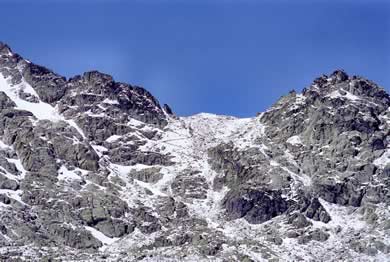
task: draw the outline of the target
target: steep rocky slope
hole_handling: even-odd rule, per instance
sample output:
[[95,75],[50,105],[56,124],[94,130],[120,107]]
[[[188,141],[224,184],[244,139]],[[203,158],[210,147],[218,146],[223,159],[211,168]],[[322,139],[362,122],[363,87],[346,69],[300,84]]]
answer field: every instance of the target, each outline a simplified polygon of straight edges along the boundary
[[283,97],[268,110],[254,118],[240,119],[232,117],[203,114],[187,117],[175,117],[167,105],[162,106],[146,89],[113,81],[111,76],[94,71],[68,79],[23,59],[4,44],[0,45],[0,258],[9,261],[23,259],[34,261],[48,259],[94,261],[285,261],[310,260],[347,261],[385,261],[390,259],[390,138],[390,96],[375,83],[337,70],[329,76],[321,76],[299,94],[293,91]]

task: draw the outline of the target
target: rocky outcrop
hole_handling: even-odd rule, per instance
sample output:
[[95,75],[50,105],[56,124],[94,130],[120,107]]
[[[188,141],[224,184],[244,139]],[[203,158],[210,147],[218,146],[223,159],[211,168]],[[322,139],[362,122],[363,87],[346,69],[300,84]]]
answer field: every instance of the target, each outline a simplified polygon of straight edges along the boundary
[[50,225],[48,229],[50,234],[54,236],[54,240],[57,245],[64,245],[75,248],[80,249],[96,249],[102,246],[102,243],[94,238],[89,232],[84,229],[80,228],[76,228],[74,229],[61,225],[55,224]]
[[197,175],[200,172],[194,171],[188,171],[187,170],[188,174],[183,174],[176,177],[175,181],[171,184],[171,188],[174,194],[182,196],[184,198],[188,198],[203,199],[207,198],[207,191],[209,188],[205,178]]
[[258,224],[269,220],[286,212],[291,204],[290,202],[282,198],[280,192],[270,191],[271,192],[257,190],[245,189],[244,190],[232,191],[228,192],[224,198],[222,202],[223,207],[225,207],[229,219],[245,218],[249,223]]
[[1,174],[0,175],[0,189],[17,190],[19,187],[19,183],[17,181],[10,179],[5,176]]
[[331,219],[330,215],[328,213],[321,204],[318,199],[319,198],[313,198],[310,200],[303,198],[302,197],[302,202],[300,211],[307,217],[316,221],[321,221],[325,223],[328,223]]
[[135,170],[130,172],[129,176],[133,178],[144,182],[151,183],[155,183],[160,180],[163,176],[164,175],[160,173],[161,168],[157,168],[154,167],[150,168],[149,168],[141,170]]
[[[366,186],[367,182],[372,181],[372,177],[377,175],[379,171],[372,163],[373,159],[387,147],[388,126],[383,129],[383,122],[378,116],[386,114],[390,103],[389,95],[382,89],[370,81],[357,77],[349,77],[344,71],[336,71],[328,77],[324,76],[315,80],[313,84],[300,95],[292,93],[278,101],[273,107],[262,116],[262,121],[270,128],[266,128],[266,136],[282,143],[293,137],[299,137],[300,142],[299,147],[290,147],[296,154],[296,158],[301,165],[304,172],[312,177],[313,189],[318,196],[332,203],[344,205],[359,206],[367,191],[372,190],[370,186]],[[302,150],[308,150],[305,155]]]
[[24,80],[33,87],[42,101],[48,103],[54,103],[61,99],[64,95],[68,87],[66,81],[65,77],[60,76],[54,73],[50,70],[46,68],[32,63],[28,63],[25,67],[22,73]]

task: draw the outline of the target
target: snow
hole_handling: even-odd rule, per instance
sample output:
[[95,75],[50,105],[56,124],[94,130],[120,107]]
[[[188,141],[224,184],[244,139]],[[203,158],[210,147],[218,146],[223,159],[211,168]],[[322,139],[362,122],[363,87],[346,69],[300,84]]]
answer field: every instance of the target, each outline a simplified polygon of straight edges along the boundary
[[111,143],[116,141],[122,137],[122,136],[117,135],[113,135],[109,137],[105,140],[110,143]]
[[[286,167],[281,165],[277,162],[274,160],[270,160],[270,165],[274,167],[279,167],[283,170],[285,171],[293,177],[294,177],[295,180],[294,181],[302,183],[305,186],[310,186],[312,183],[312,181],[310,177],[304,174],[299,174],[299,175],[293,172]],[[289,159],[291,158],[287,153],[286,157],[290,160],[293,165],[297,165],[296,164],[293,160]],[[299,185],[294,185],[297,186],[301,186]]]
[[[345,230],[351,229],[357,231],[359,231],[367,227],[367,223],[354,214],[352,210],[353,208],[330,203],[320,198],[318,199],[321,204],[331,217],[331,221],[327,223],[328,228],[329,227],[341,226]],[[323,222],[316,222],[321,224],[323,227]],[[345,222],[348,221],[348,224]]]
[[227,142],[231,141],[232,136],[238,135],[242,130],[252,119],[250,118],[238,118],[227,116],[222,116],[211,114],[206,113],[203,113],[186,118],[183,118],[185,125],[189,128],[190,136],[196,135],[202,139],[207,147],[211,147],[222,142],[228,143]]
[[91,145],[92,147],[98,155],[100,157],[102,157],[105,151],[106,152],[109,150],[106,147],[98,145]]
[[18,177],[21,179],[23,179],[25,176],[27,172],[24,168],[19,159],[15,159],[7,158],[7,161],[14,164],[16,167],[21,173],[22,174]]
[[131,118],[128,123],[128,125],[137,127],[140,126],[144,125],[146,124],[142,122],[133,118]]
[[0,140],[0,149],[8,149],[11,147],[5,144],[5,143]]
[[97,114],[92,112],[93,111],[89,110],[88,111],[83,114],[85,114],[91,117],[102,118],[106,117],[107,115],[103,112]]
[[260,117],[256,118],[237,118],[229,116],[223,116],[205,113],[201,113],[190,117],[182,118],[185,127],[188,127],[190,137],[197,142],[201,142],[204,147],[210,148],[221,143],[227,143],[233,140],[239,149],[250,147],[257,147],[254,143],[255,139],[264,135],[264,126],[259,122]]
[[19,97],[19,92],[22,91],[35,97],[39,98],[38,94],[35,91],[27,82],[23,80],[20,84],[14,85],[8,82],[0,72],[0,91],[2,91],[16,104],[16,108],[22,110],[30,111],[38,120],[49,120],[55,122],[64,121],[75,128],[81,134],[84,139],[85,137],[83,132],[77,125],[73,120],[67,120],[61,115],[59,113],[56,108],[49,104],[41,101],[40,100],[36,103],[29,102],[24,100]]
[[107,248],[106,246],[112,244],[120,238],[112,238],[108,237],[101,232],[92,227],[86,226],[84,226],[86,230],[87,230],[91,233],[93,237],[102,242],[105,246],[104,245],[101,249],[101,251],[103,251]]
[[16,176],[8,172],[2,167],[0,165],[0,170],[4,172],[0,173],[2,175],[6,177],[11,180],[17,180],[19,179],[18,176]]
[[0,194],[4,194],[13,199],[25,205],[26,205],[22,200],[21,198],[22,192],[21,190],[16,190],[16,191],[4,189],[0,189]]
[[296,102],[299,103],[305,103],[303,102],[307,99],[306,98],[302,93],[298,93],[297,95],[296,93]]
[[[342,89],[343,90],[336,90],[329,94],[328,96],[331,98],[336,98],[340,97],[342,98],[344,97],[348,99],[353,101],[360,100],[360,98],[358,96],[354,95],[351,93]],[[343,95],[339,92],[345,92],[345,95]]]
[[[299,109],[301,106],[305,104],[306,97],[302,94],[296,94],[294,103],[289,107],[290,112],[292,110],[294,110]],[[301,112],[296,112],[299,113]]]
[[136,180],[135,181],[136,183],[141,186],[147,189],[153,193],[154,195],[159,196],[166,196],[166,194],[161,192],[161,191],[154,187],[154,186],[142,181]]
[[133,170],[141,170],[147,168],[151,167],[146,165],[140,164],[139,164],[131,166],[127,166],[116,164],[112,164],[111,162],[110,167],[110,169],[115,171],[115,173],[125,177]]
[[352,94],[353,93],[347,92],[346,93],[345,97],[351,100],[358,100],[361,99],[357,96]]
[[382,168],[383,169],[385,168],[387,164],[390,164],[390,148],[388,148],[382,155],[382,156],[374,160],[373,164],[378,167]]
[[[6,158],[6,160],[10,163],[14,164],[15,166],[21,173],[20,175],[14,175],[8,172],[2,167],[0,165],[0,167],[4,172],[1,174],[3,175],[9,179],[18,181],[23,180],[27,172],[23,167],[19,159],[14,159]],[[0,194],[4,194],[13,199],[25,205],[27,205],[21,200],[21,196],[23,192],[20,190],[13,191],[13,190],[4,189],[0,189]],[[5,145],[0,139],[0,148],[3,148],[12,149],[12,147]]]
[[26,101],[20,98],[18,94],[22,89],[24,93],[27,93],[37,97],[39,97],[33,88],[29,84],[24,81],[17,85],[12,86],[3,76],[4,75],[0,74],[0,90],[7,94],[10,99],[14,101],[18,109],[25,110],[32,112],[35,117],[40,120],[46,119],[57,122],[58,121],[63,120],[63,118],[57,111],[54,107],[49,104],[39,101],[38,103],[34,103]]
[[68,170],[64,165],[63,166],[62,165],[58,171],[58,179],[61,180],[81,180],[82,178],[73,171]]
[[121,241],[111,243],[111,245],[107,247],[106,252],[117,252],[122,250],[126,250],[126,252],[130,251],[130,250],[134,251],[138,251],[139,249],[145,245],[152,244],[159,235],[158,231],[150,234],[143,234],[138,228],[134,228],[136,229],[130,234],[122,238],[121,237]]
[[86,139],[86,137],[84,133],[80,127],[78,126],[74,120],[68,120],[62,119],[66,122],[71,126],[74,127],[83,138]]
[[119,102],[116,100],[112,100],[107,98],[103,100],[103,103],[114,105],[119,105]]
[[[154,197],[159,197],[164,195],[171,196],[172,194],[170,185],[178,175],[185,173],[188,168],[201,171],[198,175],[204,177],[208,185],[208,189],[206,193],[207,199],[193,199],[189,202],[183,199],[188,207],[189,212],[192,216],[201,218],[206,220],[210,227],[217,228],[220,215],[222,211],[220,203],[228,190],[226,187],[219,191],[213,190],[213,180],[218,174],[209,166],[207,150],[222,143],[227,143],[234,141],[238,150],[255,147],[263,151],[267,147],[262,144],[256,144],[255,140],[264,135],[265,126],[260,123],[261,116],[256,118],[237,118],[229,116],[224,116],[205,113],[201,113],[196,115],[188,117],[181,117],[176,119],[170,118],[168,124],[161,133],[161,139],[155,140],[148,140],[146,144],[140,147],[140,151],[153,152],[159,151],[164,154],[168,153],[174,157],[173,160],[177,163],[173,166],[161,167],[160,173],[163,174],[163,178],[153,184],[143,182],[135,180],[135,184],[152,192]],[[122,169],[119,173],[124,171],[127,173],[132,169],[118,166]],[[129,201],[134,202],[134,194],[131,194]],[[149,206],[154,204],[153,203],[145,203]],[[127,190],[133,185],[127,185]],[[115,167],[112,163],[110,166]],[[137,168],[145,168],[141,166]]]
[[296,135],[297,136],[293,136],[289,138],[288,138],[286,142],[293,145],[298,145],[302,144],[301,138],[300,137]]

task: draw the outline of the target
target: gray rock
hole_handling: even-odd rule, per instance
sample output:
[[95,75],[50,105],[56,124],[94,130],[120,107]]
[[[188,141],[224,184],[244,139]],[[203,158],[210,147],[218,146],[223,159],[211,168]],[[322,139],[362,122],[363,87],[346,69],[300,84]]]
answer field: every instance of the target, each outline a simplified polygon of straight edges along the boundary
[[198,171],[193,171],[195,172],[190,172],[189,174],[185,174],[177,176],[171,185],[171,188],[174,193],[174,194],[184,196],[182,197],[186,198],[204,199],[208,197],[207,196],[208,185],[205,178],[201,176],[197,175]]
[[5,93],[1,91],[0,94],[0,110],[6,109],[8,108],[12,108],[16,106],[16,105]]
[[117,237],[121,237],[134,231],[135,225],[118,219],[109,219],[96,223],[95,228],[107,236],[112,238]]
[[315,241],[323,242],[327,240],[328,240],[328,239],[330,235],[327,233],[319,229],[317,229],[315,230],[310,232],[309,235],[310,235],[312,240],[317,240]]
[[305,212],[304,213],[307,217],[317,221],[321,221],[325,223],[328,223],[331,219],[330,215],[327,212],[318,200],[318,198],[312,198],[310,202],[306,200],[302,205],[301,212]]
[[150,211],[149,211],[145,208],[142,207],[131,211],[135,220],[136,227],[145,234],[150,234],[158,231],[161,229],[161,225],[159,221],[156,217],[152,215]]
[[4,204],[9,204],[11,203],[11,199],[6,195],[2,194],[0,194],[0,202]]
[[345,72],[346,71],[341,70],[337,70],[333,72],[330,76],[330,78],[335,80],[336,82],[337,83],[342,82],[348,80],[349,77],[348,76]]
[[364,190],[362,190],[356,180],[350,180],[343,183],[335,183],[331,181],[318,182],[315,186],[316,186],[315,190],[318,192],[319,196],[329,202],[344,205],[349,205],[357,207],[360,206],[364,194]]
[[0,189],[2,189],[17,190],[19,187],[19,183],[15,180],[10,179],[5,176],[4,175],[0,174]]
[[52,103],[57,101],[65,94],[67,87],[65,78],[58,75],[54,73],[47,68],[30,63],[25,68],[23,72],[23,76],[26,81],[31,85],[38,94],[41,100],[47,103]]
[[262,223],[269,220],[274,217],[282,214],[288,210],[288,208],[291,204],[290,202],[282,198],[280,192],[274,191],[263,191],[247,189],[242,189],[239,191],[229,191],[224,198],[222,202],[223,207],[226,209],[226,213],[229,219],[245,218],[249,223],[257,224]]
[[[21,173],[14,164],[9,162],[5,157],[0,156],[0,166],[7,172],[15,176],[19,176]],[[2,171],[4,170],[0,170],[0,173],[4,172]]]
[[63,244],[67,246],[72,247],[79,249],[96,249],[102,246],[101,242],[93,237],[89,232],[80,228],[76,230],[56,224],[53,224],[48,227],[49,232],[50,232],[54,239],[53,240],[58,244]]
[[160,172],[161,168],[157,168],[153,167],[152,168],[148,168],[140,170],[134,170],[130,172],[129,177],[131,177],[138,180],[149,183],[155,183],[163,177],[163,176]]
[[106,220],[110,218],[106,210],[102,207],[96,207],[92,209],[92,214],[93,220],[96,224],[97,223],[101,221]]
[[303,214],[299,213],[293,213],[288,216],[288,223],[293,225],[296,228],[303,228],[312,225],[312,223],[306,219],[306,218]]
[[298,243],[301,244],[306,244],[311,241],[313,240],[321,242],[327,241],[330,235],[327,233],[319,229],[315,229],[314,231],[311,231],[307,234],[305,234],[299,237],[298,239]]
[[271,237],[268,237],[267,240],[268,241],[277,245],[281,245],[283,243],[283,239],[279,237],[275,236]]
[[285,235],[289,238],[295,238],[299,237],[299,235],[296,231],[292,230],[290,230],[286,232],[288,233]]

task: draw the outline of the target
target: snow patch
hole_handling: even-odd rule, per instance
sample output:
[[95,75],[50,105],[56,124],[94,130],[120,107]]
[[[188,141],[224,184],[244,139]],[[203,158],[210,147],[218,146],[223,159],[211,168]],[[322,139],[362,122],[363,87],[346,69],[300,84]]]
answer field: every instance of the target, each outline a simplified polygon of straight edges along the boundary
[[25,110],[30,112],[39,120],[44,120],[46,119],[55,122],[64,121],[75,128],[81,134],[84,139],[85,137],[83,131],[78,127],[74,120],[67,120],[58,112],[56,108],[47,103],[43,102],[39,100],[38,103],[29,102],[20,98],[19,96],[19,92],[22,91],[35,97],[39,98],[38,94],[35,91],[27,82],[23,80],[20,84],[14,85],[8,82],[6,78],[0,73],[0,91],[2,91],[16,104],[16,108],[21,110]]
[[384,169],[388,163],[389,165],[390,163],[390,148],[388,148],[382,155],[382,156],[374,160],[373,164],[382,169]]
[[8,149],[11,147],[5,144],[5,143],[0,140],[0,149]]
[[21,172],[20,179],[23,179],[25,176],[27,172],[24,168],[19,159],[15,159],[7,158],[7,161],[14,164],[19,171]]
[[102,242],[104,246],[99,250],[104,251],[107,247],[107,245],[110,245],[117,241],[120,238],[112,238],[108,237],[101,232],[92,227],[86,226],[84,226],[85,229],[89,231],[92,235],[93,237]]
[[57,111],[54,107],[47,103],[40,101],[36,103],[29,102],[24,100],[19,97],[19,92],[22,91],[26,93],[30,94],[36,97],[39,97],[35,91],[27,82],[23,81],[19,84],[14,86],[6,80],[2,74],[0,74],[0,91],[3,91],[10,99],[14,101],[18,109],[29,111],[39,120],[45,119],[50,120],[54,122],[57,122],[64,119]]
[[3,194],[8,196],[8,197],[13,199],[25,205],[28,205],[26,204],[22,201],[21,196],[23,192],[20,190],[13,191],[13,190],[4,189],[0,189],[0,194]]
[[112,100],[107,98],[103,100],[103,103],[114,105],[119,105],[119,102],[116,100]]
[[286,142],[293,145],[298,145],[302,144],[301,138],[297,135],[293,136],[289,138],[288,138]]
[[[336,90],[334,91],[327,96],[331,98],[336,98],[340,97],[343,98],[343,97],[353,101],[360,100],[360,98],[358,96],[354,95],[351,93],[347,91],[343,90]],[[346,95],[341,94],[340,92],[346,93],[344,94]]]
[[145,123],[140,121],[133,118],[131,118],[127,124],[131,126],[135,126],[136,127],[140,126],[145,125]]
[[105,140],[110,143],[111,143],[116,141],[122,137],[122,136],[117,135],[113,135],[109,137]]
[[103,153],[108,151],[108,149],[106,147],[98,145],[91,145],[92,147],[98,155],[100,157],[101,157],[105,154]]
[[64,165],[58,170],[58,179],[61,180],[68,180],[66,181],[73,180],[81,180],[82,178],[73,171],[68,170]]
[[[319,197],[319,201],[321,204],[331,217],[331,221],[329,222],[328,222],[327,226],[340,226],[345,230],[349,228],[358,231],[362,229],[367,227],[367,223],[364,221],[359,219],[359,216],[357,216],[351,212],[352,207],[346,207],[335,204],[330,203],[320,198]],[[346,221],[348,221],[347,225]]]
[[78,126],[74,120],[65,120],[64,118],[65,123],[66,121],[70,126],[74,127],[83,138],[86,139],[86,137],[82,129]]

